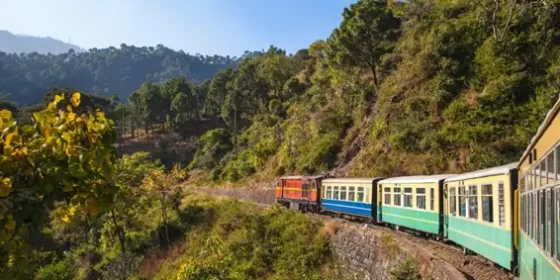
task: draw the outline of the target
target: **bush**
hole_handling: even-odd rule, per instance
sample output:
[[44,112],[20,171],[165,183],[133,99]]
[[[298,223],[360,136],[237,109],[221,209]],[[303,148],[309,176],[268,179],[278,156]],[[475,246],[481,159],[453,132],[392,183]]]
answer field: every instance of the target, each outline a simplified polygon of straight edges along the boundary
[[400,263],[399,264],[392,272],[391,270],[391,275],[393,280],[421,280],[422,278],[416,267],[416,264],[413,258],[409,256],[409,257]]

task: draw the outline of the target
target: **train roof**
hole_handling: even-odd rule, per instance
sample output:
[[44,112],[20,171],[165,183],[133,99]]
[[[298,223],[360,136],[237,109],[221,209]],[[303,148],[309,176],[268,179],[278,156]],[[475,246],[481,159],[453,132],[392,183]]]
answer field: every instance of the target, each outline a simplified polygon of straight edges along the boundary
[[521,163],[527,156],[545,131],[546,129],[550,124],[556,115],[560,110],[560,95],[558,100],[555,104],[548,112],[544,120],[539,127],[536,134],[534,135],[522,156],[519,162]]
[[509,174],[513,170],[517,169],[518,163],[516,162],[504,165],[475,171],[461,174],[450,178],[446,179],[446,182],[451,182],[455,181],[472,179],[495,175],[502,175]]
[[437,175],[426,175],[408,176],[394,177],[385,179],[380,181],[379,184],[394,183],[436,183],[447,178],[458,175],[456,174],[439,174]]
[[373,183],[374,180],[379,179],[383,179],[381,178],[375,178],[371,177],[373,178],[333,178],[325,179],[321,182],[326,183]]

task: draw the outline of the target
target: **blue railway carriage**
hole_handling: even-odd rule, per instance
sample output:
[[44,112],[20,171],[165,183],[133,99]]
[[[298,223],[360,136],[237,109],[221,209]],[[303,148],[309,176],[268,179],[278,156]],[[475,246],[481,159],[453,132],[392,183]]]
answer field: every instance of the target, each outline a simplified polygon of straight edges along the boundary
[[463,247],[465,251],[470,250],[509,270],[513,270],[517,262],[514,244],[516,229],[514,222],[514,193],[517,188],[517,162],[506,165],[465,173],[445,180],[445,189],[447,196],[444,201],[444,238]]
[[414,176],[399,177],[384,179],[379,182],[378,195],[378,221],[388,224],[393,225],[397,228],[402,227],[425,233],[440,238],[442,233],[443,186],[443,180],[456,174],[442,175]]
[[519,184],[520,202],[520,209],[516,212],[520,218],[520,227],[518,239],[519,261],[519,272],[521,280],[536,279],[541,280],[560,279],[560,112],[560,99],[549,112],[522,156],[518,167],[520,176]]
[[332,178],[322,180],[321,211],[334,213],[369,219],[377,216],[377,214],[374,208],[375,203],[371,203],[377,200],[376,193],[377,182],[383,178]]

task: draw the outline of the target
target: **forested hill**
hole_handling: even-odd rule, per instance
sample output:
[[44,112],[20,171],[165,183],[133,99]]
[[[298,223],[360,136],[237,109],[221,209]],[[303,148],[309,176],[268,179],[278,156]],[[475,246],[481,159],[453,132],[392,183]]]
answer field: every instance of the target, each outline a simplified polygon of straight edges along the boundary
[[42,54],[46,54],[50,53],[55,54],[65,53],[72,49],[75,51],[84,51],[78,46],[74,45],[49,37],[40,37],[24,35],[17,35],[8,31],[0,30],[0,51],[8,53],[29,53],[36,52]]
[[[214,179],[234,181],[253,176],[270,179],[283,174],[311,174],[333,171],[339,175],[358,176],[390,176],[423,174],[454,173],[499,165],[518,160],[546,113],[558,98],[560,90],[560,1],[421,0],[405,1],[361,0],[344,10],[342,23],[326,41],[319,40],[293,58],[271,50],[264,56],[243,61],[235,71],[219,73],[209,86],[222,104],[222,113],[229,125],[229,131],[211,131],[201,137],[197,153],[190,167],[210,170]],[[249,127],[235,129],[234,115],[249,122]]]
[[45,55],[36,53],[16,54],[9,54],[0,52],[0,95],[9,94],[8,99],[20,105],[34,104],[42,101],[45,94],[55,87],[70,87],[89,93],[104,96],[111,96],[115,94],[123,101],[145,81],[160,82],[174,77],[185,76],[193,82],[200,82],[213,77],[215,73],[225,68],[233,67],[236,63],[236,58],[215,55],[211,56],[191,55],[180,51],[176,51],[160,45],[156,47],[136,47],[123,44],[118,48],[91,49],[85,52],[70,51],[56,55],[51,54]]

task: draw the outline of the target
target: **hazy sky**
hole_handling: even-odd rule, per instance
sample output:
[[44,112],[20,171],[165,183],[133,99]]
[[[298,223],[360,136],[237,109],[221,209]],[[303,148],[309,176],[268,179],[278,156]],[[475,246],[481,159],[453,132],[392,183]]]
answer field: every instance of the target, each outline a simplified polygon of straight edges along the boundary
[[203,54],[240,55],[246,50],[257,50],[266,49],[272,44],[293,53],[299,49],[304,48],[317,39],[325,39],[340,22],[343,8],[355,1],[349,0],[86,0],[0,0],[0,28],[14,33],[38,36],[49,36],[78,45],[84,48],[118,46],[122,43],[138,46],[163,44],[174,49],[182,49],[186,52]]

